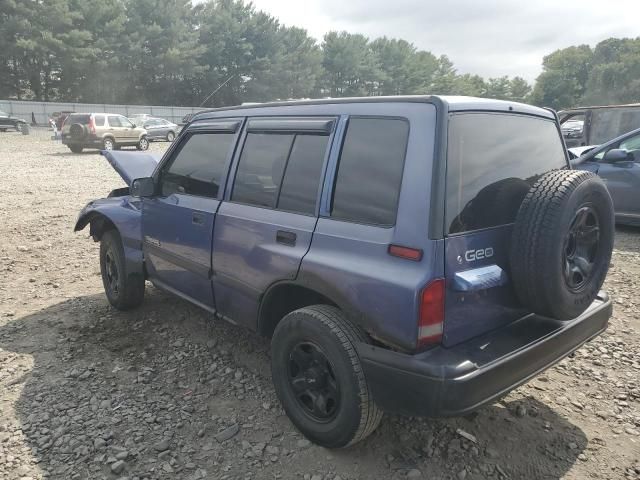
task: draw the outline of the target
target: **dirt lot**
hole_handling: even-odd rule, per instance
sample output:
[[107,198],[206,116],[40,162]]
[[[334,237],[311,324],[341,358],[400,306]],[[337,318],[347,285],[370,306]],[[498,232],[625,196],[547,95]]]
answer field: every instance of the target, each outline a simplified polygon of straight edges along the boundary
[[[98,265],[98,246],[83,233],[72,233],[75,216],[85,203],[123,184],[104,159],[94,152],[76,155],[42,135],[23,136],[11,132],[0,136],[0,479],[107,479],[178,478],[347,480],[352,479],[639,479],[640,471],[640,229],[619,229],[607,286],[615,301],[615,313],[608,332],[541,376],[496,403],[466,417],[448,420],[429,420],[387,416],[373,437],[345,451],[330,451],[308,444],[284,416],[270,383],[268,342],[241,328],[213,321],[210,315],[149,286],[144,307],[126,314],[110,309],[103,294]],[[163,150],[167,144],[153,144],[152,150]],[[457,431],[473,435],[468,440]]]

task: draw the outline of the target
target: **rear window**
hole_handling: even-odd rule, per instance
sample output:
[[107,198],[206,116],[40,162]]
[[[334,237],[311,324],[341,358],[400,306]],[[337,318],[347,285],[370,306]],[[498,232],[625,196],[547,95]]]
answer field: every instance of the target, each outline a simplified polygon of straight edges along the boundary
[[88,114],[70,114],[65,121],[65,124],[71,124],[76,123],[87,124],[89,123],[90,115]]
[[452,114],[449,125],[447,167],[446,228],[450,234],[492,227],[513,222],[521,203],[529,189],[541,175],[551,170],[566,168],[567,164],[561,139],[554,121],[522,115],[480,113]]

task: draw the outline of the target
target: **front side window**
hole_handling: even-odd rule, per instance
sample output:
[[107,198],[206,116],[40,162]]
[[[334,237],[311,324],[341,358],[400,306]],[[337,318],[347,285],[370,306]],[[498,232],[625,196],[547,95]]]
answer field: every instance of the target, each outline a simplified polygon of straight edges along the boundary
[[224,168],[235,138],[234,133],[198,133],[190,136],[183,142],[171,162],[162,174],[161,179],[162,196],[167,196],[174,193],[181,193],[212,198],[216,198],[220,187],[220,183],[224,175]]
[[452,234],[513,223],[521,203],[530,188],[541,175],[551,170],[566,168],[567,163],[562,142],[554,121],[525,115],[482,113],[451,114],[449,122],[445,216],[446,220],[445,230]]
[[355,222],[388,226],[393,225],[395,221],[409,131],[409,125],[406,120],[387,118],[351,118],[349,122],[339,162],[335,184],[331,214],[333,218]]

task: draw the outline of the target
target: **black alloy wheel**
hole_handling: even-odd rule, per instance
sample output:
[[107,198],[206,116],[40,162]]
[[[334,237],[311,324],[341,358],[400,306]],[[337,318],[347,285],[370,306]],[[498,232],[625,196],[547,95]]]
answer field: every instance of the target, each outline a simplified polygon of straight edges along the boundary
[[339,408],[340,391],[333,367],[322,350],[315,343],[303,342],[294,346],[289,356],[288,375],[290,387],[302,410],[313,419],[320,422],[327,422],[334,418]]
[[592,206],[588,205],[581,208],[577,211],[572,221],[565,240],[564,255],[563,257],[564,275],[565,280],[569,288],[573,291],[577,291],[581,289],[588,280],[593,269],[599,248],[600,232],[598,213]]

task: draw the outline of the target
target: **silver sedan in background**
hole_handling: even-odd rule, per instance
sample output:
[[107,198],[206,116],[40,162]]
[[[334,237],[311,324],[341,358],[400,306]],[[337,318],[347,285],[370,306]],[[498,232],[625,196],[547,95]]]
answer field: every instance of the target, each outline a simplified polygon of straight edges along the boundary
[[149,139],[154,141],[161,140],[172,142],[179,132],[180,128],[178,125],[162,118],[153,118],[153,117],[145,120],[142,126],[147,130]]

